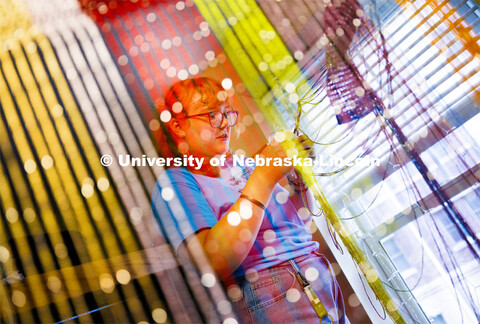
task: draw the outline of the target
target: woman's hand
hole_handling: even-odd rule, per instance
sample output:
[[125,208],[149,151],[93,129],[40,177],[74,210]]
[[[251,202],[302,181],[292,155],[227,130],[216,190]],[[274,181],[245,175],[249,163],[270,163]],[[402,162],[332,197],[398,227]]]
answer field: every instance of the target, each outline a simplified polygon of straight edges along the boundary
[[[300,146],[299,153],[299,157],[305,158],[308,157],[314,161],[316,157],[315,154],[314,145],[313,141],[308,138],[307,136],[302,134],[297,139]],[[287,174],[287,178],[290,185],[297,193],[302,192],[308,190],[308,188],[303,180],[301,174],[295,169]]]
[[[289,166],[285,166],[283,162],[280,166],[274,166],[272,162],[270,162],[270,165],[258,166],[257,165],[255,169],[262,172],[266,179],[271,181],[275,184],[279,181],[288,173],[293,170],[293,165]],[[270,158],[279,158],[284,159],[288,157],[287,153],[283,144],[274,140],[264,148],[259,154],[261,156],[266,160]]]
[[[273,158],[281,158],[284,162],[286,158],[293,159],[294,155],[300,158],[310,157],[309,158],[315,159],[315,153],[313,149],[313,143],[306,135],[297,136],[290,132],[277,132],[274,140],[273,140],[259,153],[264,159]],[[291,173],[294,169],[293,162],[292,164],[284,163],[280,166],[274,166],[272,162],[270,166],[258,166],[255,168],[262,172],[266,178],[274,183],[278,182],[287,174]]]
[[313,160],[317,159],[316,158],[314,146],[314,145],[313,141],[303,134],[297,137],[298,140],[300,145],[302,146],[308,157],[312,159]]

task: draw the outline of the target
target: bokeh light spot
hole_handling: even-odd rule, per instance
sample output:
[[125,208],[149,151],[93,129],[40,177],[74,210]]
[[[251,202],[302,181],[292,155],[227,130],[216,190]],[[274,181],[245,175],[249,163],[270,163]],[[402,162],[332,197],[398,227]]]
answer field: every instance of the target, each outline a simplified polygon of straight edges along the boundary
[[24,293],[22,291],[18,290],[14,290],[12,293],[12,297],[11,299],[13,304],[18,307],[20,308],[26,305],[26,297]]
[[234,211],[233,211],[229,213],[228,212],[227,219],[228,223],[233,226],[237,226],[240,224],[241,220],[241,218],[240,214]]
[[177,76],[179,79],[180,80],[184,80],[188,78],[188,71],[184,69],[180,69],[182,70],[179,70]]
[[215,60],[215,53],[212,51],[207,51],[205,54],[205,58],[209,61],[213,60],[214,58]]
[[7,209],[6,213],[6,217],[9,223],[15,223],[18,219],[18,212],[15,208],[11,207]]
[[276,238],[276,234],[274,230],[269,230],[271,229],[267,230],[266,230],[263,235],[263,239],[268,243],[272,243],[274,242]]
[[51,156],[47,155],[45,155],[41,160],[41,164],[44,169],[48,169],[52,167],[53,165],[53,160]]
[[317,269],[312,267],[309,267],[305,272],[305,276],[308,281],[315,281],[319,277],[319,273]]
[[242,219],[249,219],[252,217],[253,213],[252,207],[250,202],[248,200],[247,202],[243,201],[242,201],[240,205],[240,209],[239,212]]
[[175,6],[177,10],[181,11],[182,10],[185,8],[185,3],[182,1],[178,1],[180,2],[177,2]]
[[308,219],[310,215],[310,214],[307,208],[303,207],[301,207],[298,211],[298,213],[301,219],[304,220]]
[[275,141],[279,143],[281,143],[286,140],[286,134],[282,131],[277,131],[276,133],[275,131],[274,137]]
[[23,216],[26,222],[28,223],[32,223],[36,219],[36,215],[35,211],[31,208],[27,207],[28,208],[25,208],[23,212]]
[[293,289],[289,289],[286,294],[286,298],[290,303],[294,303],[300,300],[301,296],[300,291],[297,289],[295,288],[291,288]]
[[245,275],[246,279],[251,283],[252,283],[258,280],[259,276],[257,270],[256,270],[252,268],[246,270]]
[[234,319],[234,318],[228,317],[230,318],[226,318],[222,323],[223,324],[238,324],[237,320]]
[[234,301],[240,299],[243,295],[242,291],[241,290],[238,285],[234,284],[234,285],[228,287],[227,289],[227,293],[231,300],[232,299]]
[[34,160],[30,159],[29,159],[25,161],[24,166],[25,171],[29,174],[33,173],[36,169],[36,164]]
[[226,91],[219,91],[217,94],[217,99],[220,101],[225,101],[228,97],[228,95]]
[[359,97],[361,97],[365,95],[365,89],[364,91],[363,87],[357,87],[355,90],[355,94]]
[[162,189],[161,193],[162,197],[165,201],[169,201],[173,199],[174,195],[174,193],[173,189],[169,187],[166,187]]
[[161,308],[157,308],[152,311],[152,317],[156,323],[165,323],[167,320],[167,314],[165,310]]
[[203,129],[200,133],[200,138],[204,141],[209,141],[212,137],[213,136],[211,131],[208,129]]
[[61,290],[62,284],[59,278],[55,276],[49,276],[47,280],[47,285],[48,289],[54,293],[58,293]]
[[204,273],[201,278],[201,282],[205,287],[209,288],[214,286],[216,282],[215,276],[211,273]]
[[263,255],[266,259],[267,258],[274,256],[276,253],[276,252],[275,248],[271,246],[268,246],[263,249]]
[[280,204],[285,204],[288,200],[289,197],[287,192],[281,191],[282,192],[278,192],[275,196],[276,201]]
[[172,110],[173,112],[178,114],[179,113],[182,111],[183,107],[181,103],[181,102],[176,101],[178,102],[175,102],[172,106]]
[[89,183],[84,183],[81,190],[82,195],[86,198],[90,198],[94,194],[94,190],[93,186]]
[[226,90],[230,89],[231,87],[232,89],[233,84],[232,80],[230,78],[226,78],[224,79],[223,79],[221,83],[223,88]]
[[0,262],[5,263],[7,262],[10,256],[10,254],[7,248],[3,246],[0,246]]
[[172,116],[171,117],[171,113],[167,110],[163,110],[160,114],[160,120],[165,123],[169,122],[170,121]]
[[360,306],[360,301],[357,296],[357,295],[353,293],[348,298],[348,304],[352,307],[356,307]]
[[116,273],[116,278],[118,282],[124,285],[128,284],[129,283],[131,279],[131,275],[130,274],[127,270],[123,269],[119,269]]
[[111,293],[114,291],[115,285],[114,281],[111,275],[107,273],[102,273],[104,274],[101,274],[99,279],[100,283],[100,287],[102,290],[103,291],[107,293]]

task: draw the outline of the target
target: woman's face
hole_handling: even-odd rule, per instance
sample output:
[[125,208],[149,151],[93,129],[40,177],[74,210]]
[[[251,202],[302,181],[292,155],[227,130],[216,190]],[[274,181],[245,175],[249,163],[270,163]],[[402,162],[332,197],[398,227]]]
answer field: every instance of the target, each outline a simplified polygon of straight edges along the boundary
[[[229,148],[230,134],[231,128],[228,124],[227,120],[224,118],[219,128],[215,128],[211,126],[210,121],[209,112],[218,111],[224,113],[230,110],[227,106],[220,102],[214,107],[210,107],[206,104],[201,102],[199,93],[192,98],[192,102],[184,108],[187,117],[180,122],[185,133],[184,141],[188,146],[188,153],[195,156],[202,157],[212,157],[216,155],[222,155],[228,152]],[[192,115],[205,114],[206,115],[194,116]]]

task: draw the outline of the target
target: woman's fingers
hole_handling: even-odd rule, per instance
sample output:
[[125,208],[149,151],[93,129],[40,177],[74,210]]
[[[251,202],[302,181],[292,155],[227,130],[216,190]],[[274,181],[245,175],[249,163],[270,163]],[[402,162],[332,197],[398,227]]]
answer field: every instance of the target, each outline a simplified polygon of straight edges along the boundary
[[[276,149],[274,155],[281,157],[286,157],[293,152],[298,152],[299,157],[309,157],[315,160],[315,154],[314,145],[313,141],[304,134],[297,136],[291,132],[279,131],[272,135],[271,140],[268,146]],[[270,152],[273,153],[273,150]]]
[[307,154],[310,158],[315,159],[315,156],[314,145],[313,141],[309,139],[306,135],[299,135],[298,138],[299,143],[307,153]]

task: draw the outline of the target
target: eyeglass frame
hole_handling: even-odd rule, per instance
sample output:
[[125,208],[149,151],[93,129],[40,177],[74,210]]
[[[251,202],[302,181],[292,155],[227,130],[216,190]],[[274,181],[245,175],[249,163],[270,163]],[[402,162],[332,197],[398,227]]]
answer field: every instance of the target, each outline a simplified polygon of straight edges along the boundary
[[[221,128],[221,124],[222,125],[224,120],[226,119],[227,120],[227,124],[229,127],[233,127],[237,124],[238,120],[239,111],[235,110],[230,110],[226,112],[214,111],[212,111],[204,113],[189,115],[185,116],[186,119],[191,118],[208,115],[209,116],[209,120],[211,127],[216,128]],[[214,125],[213,124],[212,114],[216,114],[214,113],[219,113],[223,116],[218,127]],[[227,115],[231,113],[235,113],[236,117],[235,122],[234,124],[230,125]]]

